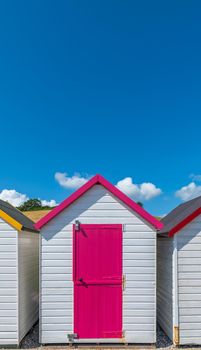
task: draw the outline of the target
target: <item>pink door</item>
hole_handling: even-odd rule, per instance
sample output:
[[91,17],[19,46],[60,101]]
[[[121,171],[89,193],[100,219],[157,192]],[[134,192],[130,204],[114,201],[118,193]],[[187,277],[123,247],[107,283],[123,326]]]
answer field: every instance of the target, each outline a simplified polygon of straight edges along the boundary
[[76,333],[78,338],[122,338],[122,225],[107,225],[91,224],[85,225],[80,225],[79,230],[75,230],[75,225],[73,234],[74,236],[73,276],[74,284],[74,333]]

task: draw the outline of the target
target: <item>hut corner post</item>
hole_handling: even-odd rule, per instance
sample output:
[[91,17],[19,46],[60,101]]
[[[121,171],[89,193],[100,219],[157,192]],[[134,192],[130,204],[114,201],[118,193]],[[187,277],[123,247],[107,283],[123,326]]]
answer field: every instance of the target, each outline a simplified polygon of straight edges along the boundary
[[177,235],[174,235],[173,242],[173,288],[173,343],[176,347],[177,346],[180,344],[179,327],[179,317],[178,298],[178,256],[177,239]]

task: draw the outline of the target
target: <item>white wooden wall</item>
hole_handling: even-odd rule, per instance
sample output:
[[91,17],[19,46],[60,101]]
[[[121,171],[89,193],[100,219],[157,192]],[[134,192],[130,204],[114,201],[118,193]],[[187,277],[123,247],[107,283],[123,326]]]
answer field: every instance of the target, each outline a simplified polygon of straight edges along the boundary
[[177,234],[178,254],[178,265],[179,311],[180,341],[181,344],[201,344],[201,216],[199,216]]
[[0,345],[9,345],[18,344],[18,308],[17,277],[17,231],[15,230],[9,225],[4,221],[0,218]]
[[158,236],[157,241],[157,319],[159,324],[171,340],[173,340],[173,239],[169,238],[163,237]]
[[72,271],[72,225],[77,218],[81,223],[112,224],[124,224],[123,243],[123,270],[127,280],[126,287],[123,298],[123,328],[127,342],[142,343],[155,343],[156,337],[156,233],[126,206],[109,193],[100,185],[96,185],[74,203],[41,229],[41,275],[40,334],[42,343],[64,343],[68,342],[67,333],[73,333],[73,294]]
[[39,234],[26,231],[27,232],[23,231],[18,233],[18,264],[19,278],[18,282],[19,288],[19,340],[21,341],[34,324],[39,318]]

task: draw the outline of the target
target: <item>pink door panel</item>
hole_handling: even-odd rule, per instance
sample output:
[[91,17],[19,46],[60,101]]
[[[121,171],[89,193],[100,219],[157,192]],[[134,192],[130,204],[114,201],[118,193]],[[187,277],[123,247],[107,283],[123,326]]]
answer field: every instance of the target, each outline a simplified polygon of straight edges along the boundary
[[122,338],[122,225],[96,225],[80,225],[80,230],[73,232],[74,240],[73,272],[74,288],[74,331],[78,336],[78,338]]

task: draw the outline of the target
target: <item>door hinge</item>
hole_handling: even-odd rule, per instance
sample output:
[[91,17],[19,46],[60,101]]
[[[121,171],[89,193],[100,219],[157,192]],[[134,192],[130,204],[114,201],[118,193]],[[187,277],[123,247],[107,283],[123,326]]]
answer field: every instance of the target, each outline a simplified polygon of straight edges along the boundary
[[174,345],[179,345],[180,341],[179,328],[178,326],[174,326],[174,338],[173,336],[174,340]]
[[73,339],[77,339],[78,338],[77,333],[71,333],[73,334],[68,334],[67,336],[70,343],[71,343],[75,340]]
[[122,278],[122,286],[123,292],[125,290],[126,286],[126,275],[123,275]]

